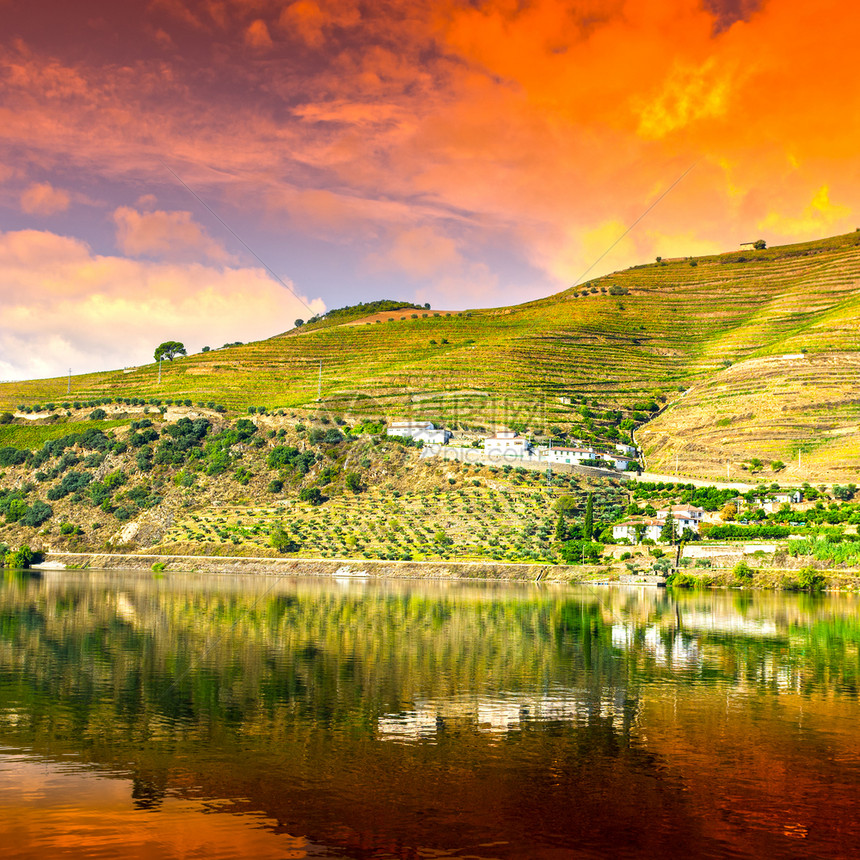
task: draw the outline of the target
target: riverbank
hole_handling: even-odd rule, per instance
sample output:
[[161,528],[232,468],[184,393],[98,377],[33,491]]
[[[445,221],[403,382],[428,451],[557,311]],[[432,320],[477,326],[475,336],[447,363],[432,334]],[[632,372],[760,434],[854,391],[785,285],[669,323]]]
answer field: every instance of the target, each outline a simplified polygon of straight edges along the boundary
[[[337,579],[386,579],[448,581],[540,582],[551,583],[607,583],[653,585],[665,582],[664,578],[645,570],[632,571],[618,564],[588,565],[550,565],[515,563],[428,561],[394,561],[359,559],[301,558],[274,558],[247,556],[203,556],[123,553],[73,553],[54,552],[45,554],[41,563],[32,568],[42,572],[70,570],[147,571],[202,574],[306,577],[331,577]],[[767,566],[750,568],[747,577],[739,579],[733,559],[731,565],[713,567],[705,570],[687,567],[679,569],[674,587],[698,589],[743,588],[780,591],[802,590],[804,586],[797,568]],[[827,590],[860,591],[860,569],[818,569],[818,587]]]
[[393,561],[358,559],[323,559],[207,556],[116,553],[66,553],[52,552],[45,554],[43,562],[33,568],[42,571],[76,569],[121,570],[152,570],[176,572],[231,574],[255,574],[275,576],[331,576],[337,578],[369,578],[508,581],[515,582],[579,582],[607,574],[607,566],[581,566],[471,562]]

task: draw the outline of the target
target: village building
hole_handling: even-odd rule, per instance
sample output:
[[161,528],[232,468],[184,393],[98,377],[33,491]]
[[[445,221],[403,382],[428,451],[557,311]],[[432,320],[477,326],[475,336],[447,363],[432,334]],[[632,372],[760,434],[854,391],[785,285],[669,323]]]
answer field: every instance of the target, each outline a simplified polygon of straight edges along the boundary
[[538,449],[540,459],[549,463],[554,463],[574,465],[580,465],[584,462],[593,461],[598,461],[605,467],[612,468],[622,471],[626,471],[634,460],[627,456],[621,456],[614,452],[604,452],[591,447],[580,446],[574,447],[553,446]]
[[704,513],[703,509],[693,506],[678,505],[658,512],[656,518],[652,519],[638,517],[627,519],[620,523],[613,525],[613,539],[627,541],[633,544],[645,539],[649,539],[657,543],[661,542],[661,536],[668,517],[673,517],[675,524],[674,532],[677,537],[681,537],[684,531],[688,530],[695,534],[699,534],[699,527]]
[[636,446],[623,443],[616,443],[615,448],[616,451],[630,459],[636,459],[638,455],[638,450]]
[[792,490],[790,491],[782,491],[774,493],[771,498],[772,502],[777,505],[790,504],[800,504],[803,500],[803,492],[800,490]]
[[524,437],[519,436],[513,431],[498,431],[494,436],[485,438],[483,442],[484,453],[489,456],[513,458],[518,457],[526,457],[530,453],[531,443]]
[[638,518],[632,518],[617,524],[613,525],[613,539],[619,541],[627,541],[631,544],[635,544],[645,539],[650,539],[655,543],[659,542],[661,533],[666,520]]
[[675,520],[675,525],[676,533],[680,535],[685,528],[697,534],[699,533],[699,527],[705,512],[702,508],[686,505],[675,505],[668,509],[657,511],[657,519],[664,523],[670,514]]
[[445,445],[453,435],[449,430],[435,428],[433,423],[429,421],[394,421],[389,424],[386,431],[388,436],[397,436],[410,438],[429,444]]
[[803,494],[801,490],[792,490],[790,491],[782,491],[776,492],[765,497],[754,497],[752,501],[752,506],[761,508],[767,513],[772,513],[784,505],[800,504],[803,500]]
[[620,457],[616,455],[610,455],[610,461],[616,470],[623,471],[634,469],[638,466],[638,459],[627,457]]
[[601,459],[601,455],[594,448],[584,447],[551,447],[549,448],[541,448],[540,453],[541,459],[551,463],[557,463],[577,465],[586,460],[594,460]]

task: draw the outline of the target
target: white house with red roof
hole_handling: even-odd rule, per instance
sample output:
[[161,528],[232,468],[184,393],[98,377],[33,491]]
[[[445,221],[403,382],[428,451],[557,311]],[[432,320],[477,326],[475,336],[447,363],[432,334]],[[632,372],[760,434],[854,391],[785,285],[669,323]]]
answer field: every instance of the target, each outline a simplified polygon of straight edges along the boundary
[[519,436],[515,431],[503,430],[498,432],[493,436],[485,438],[483,442],[484,453],[490,456],[512,458],[523,458],[529,455],[531,450],[531,444],[527,438]]

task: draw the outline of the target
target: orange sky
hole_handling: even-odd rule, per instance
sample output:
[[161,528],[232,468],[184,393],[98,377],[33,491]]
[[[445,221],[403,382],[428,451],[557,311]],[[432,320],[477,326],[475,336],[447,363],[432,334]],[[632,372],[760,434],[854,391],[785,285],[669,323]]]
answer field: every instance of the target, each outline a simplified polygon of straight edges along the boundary
[[[551,293],[572,284],[662,191],[694,164],[692,171],[591,274],[651,259],[726,250],[759,236],[774,244],[852,230],[858,175],[858,83],[850,62],[858,43],[860,12],[846,3],[761,2],[487,0],[373,0],[154,0],[143,2],[0,0],[4,23],[0,51],[0,281],[5,315],[0,326],[0,379],[138,363],[163,339],[181,339],[192,349],[275,334],[313,312],[290,294],[167,171],[168,164],[315,310],[380,297],[415,299],[447,307],[505,304]],[[108,334],[96,348],[91,333],[100,325]]]

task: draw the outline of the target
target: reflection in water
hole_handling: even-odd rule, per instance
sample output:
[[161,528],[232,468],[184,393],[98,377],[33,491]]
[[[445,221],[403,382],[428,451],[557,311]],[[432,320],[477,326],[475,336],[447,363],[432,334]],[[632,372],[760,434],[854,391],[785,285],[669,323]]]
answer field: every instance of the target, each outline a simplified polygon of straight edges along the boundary
[[856,597],[715,594],[674,596],[658,589],[583,589],[447,584],[268,580],[263,578],[68,574],[7,579],[0,589],[0,757],[0,840],[26,858],[64,849],[70,856],[109,856],[118,844],[128,856],[346,857],[350,858],[642,856],[846,856],[860,852],[856,736],[860,633]]
[[[57,763],[7,751],[0,754],[0,800],[3,810],[3,858],[73,856],[140,858],[200,856],[210,858],[296,858],[333,856],[303,839],[277,832],[277,823],[258,812],[214,816],[222,805],[232,810],[233,804],[161,795],[158,800],[158,816],[131,814],[128,801],[130,781],[119,774],[102,775],[90,769],[82,770],[68,763]],[[132,796],[139,786],[133,783]]]

